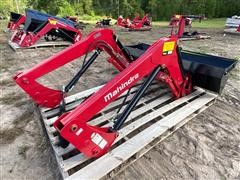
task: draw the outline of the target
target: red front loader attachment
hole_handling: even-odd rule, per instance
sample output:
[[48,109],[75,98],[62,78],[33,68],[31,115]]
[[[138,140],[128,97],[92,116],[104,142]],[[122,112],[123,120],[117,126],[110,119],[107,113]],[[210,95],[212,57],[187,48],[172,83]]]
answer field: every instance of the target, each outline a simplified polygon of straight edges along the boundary
[[111,26],[111,18],[104,18],[96,22],[96,26],[94,27],[101,28],[105,28]]
[[[171,19],[169,25],[170,28],[172,28],[172,30],[171,34],[175,34],[176,35],[180,38],[183,38],[188,39],[186,38],[193,39],[203,39],[210,38],[210,36],[207,36],[206,33],[200,33],[197,31],[192,31],[192,23],[193,19],[198,19],[200,23],[201,21],[204,17],[203,16],[193,15],[174,15]],[[188,30],[185,29],[187,28]]]
[[148,14],[147,14],[142,18],[141,18],[138,16],[135,17],[133,21],[132,22],[129,18],[125,18],[125,19],[121,16],[118,18],[117,23],[118,26],[126,28],[130,31],[148,31],[152,29],[152,26],[151,21],[148,16]]
[[20,28],[20,25],[24,25],[26,18],[26,16],[24,15],[13,12],[11,12],[10,15],[10,20],[7,27],[7,30],[12,31],[16,30],[16,29]]
[[16,43],[18,46],[23,47],[28,47],[36,43],[39,39],[43,38],[43,36],[46,41],[55,41],[59,38],[73,43],[77,42],[81,39],[82,35],[80,31],[79,30],[75,28],[74,23],[73,21],[61,18],[56,17],[46,14],[33,10],[26,10],[26,20],[24,28],[15,31],[11,38],[11,42]]
[[[55,121],[54,126],[58,131],[62,146],[65,147],[70,143],[76,147],[81,152],[90,157],[99,157],[109,150],[118,135],[118,131],[122,126],[129,115],[154,79],[158,80],[167,84],[171,90],[174,97],[179,98],[192,92],[192,83],[217,92],[224,87],[226,76],[235,63],[235,61],[229,61],[223,58],[205,55],[190,53],[183,53],[181,56],[181,52],[178,46],[178,39],[176,36],[161,38],[151,45],[141,44],[133,46],[123,46],[111,29],[100,29],[91,33],[85,38],[64,50],[49,58],[27,71],[18,74],[13,78],[19,86],[38,104],[45,107],[56,107],[60,109],[61,113],[58,119]],[[100,89],[85,100],[81,104],[71,111],[65,113],[65,102],[63,97],[70,91],[79,80],[84,73],[94,62],[102,51],[104,51],[109,54],[108,61],[116,67],[120,72]],[[63,90],[57,90],[46,87],[37,82],[37,79],[46,74],[92,51],[92,56],[87,60],[79,71],[66,86],[65,85]],[[113,124],[108,127],[98,127],[87,124],[91,119],[105,107],[115,100],[123,93],[130,90],[139,80],[144,80],[137,91],[121,113],[115,117]]]
[[[125,49],[111,30],[105,29],[92,32],[89,36],[79,42],[50,58],[42,62],[42,63],[27,71],[19,74],[14,77],[15,81],[39,104],[46,107],[54,107],[62,103],[63,94],[67,93],[88,67],[89,67],[102,51],[106,51],[110,56],[109,62],[113,64],[120,72],[119,74],[110,81],[101,89],[86,100],[83,103],[70,113],[63,114],[54,124],[54,125],[64,139],[65,139],[86,155],[90,157],[97,157],[105,153],[111,146],[117,135],[117,131],[125,120],[127,116],[122,117],[115,123],[113,127],[104,128],[91,126],[86,123],[98,112],[114,100],[125,91],[130,88],[143,78],[149,75],[148,81],[146,81],[139,91],[139,93],[134,100],[128,110],[133,108],[153,79],[157,79],[168,84],[176,98],[183,96],[191,92],[191,78],[186,75],[183,76],[178,62],[177,45],[177,38],[164,38],[157,41],[140,57],[135,60]],[[56,90],[45,87],[36,81],[38,78],[91,51],[95,51],[93,55],[69,84],[65,86],[65,91]]]

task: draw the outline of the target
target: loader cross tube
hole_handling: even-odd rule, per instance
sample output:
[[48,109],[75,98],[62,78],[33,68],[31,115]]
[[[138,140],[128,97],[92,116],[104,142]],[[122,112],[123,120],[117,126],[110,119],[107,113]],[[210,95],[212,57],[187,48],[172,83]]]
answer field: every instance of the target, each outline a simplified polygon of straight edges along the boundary
[[80,70],[67,85],[66,85],[64,89],[64,93],[68,93],[75,85],[77,82],[86,71],[96,59],[99,56],[100,52],[101,51],[97,50],[96,51],[90,58],[86,63],[87,64],[83,64],[83,66]]
[[147,89],[151,84],[151,83],[155,78],[159,72],[160,72],[161,68],[159,65],[158,67],[154,69],[154,70],[144,82],[140,87],[135,95],[127,106],[118,118],[114,122],[114,124],[112,128],[110,128],[110,131],[115,131],[119,130],[130,114],[139,101],[140,99],[144,94]]

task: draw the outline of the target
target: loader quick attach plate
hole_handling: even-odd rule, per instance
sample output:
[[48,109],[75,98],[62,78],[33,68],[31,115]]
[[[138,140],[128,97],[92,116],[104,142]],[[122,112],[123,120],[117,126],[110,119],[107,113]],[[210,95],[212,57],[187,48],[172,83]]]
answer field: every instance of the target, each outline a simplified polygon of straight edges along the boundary
[[[173,100],[170,90],[164,85],[159,82],[154,81],[141,99],[128,118],[123,126],[123,128],[118,131],[119,135],[108,153],[97,159],[89,159],[79,152],[70,144],[67,148],[63,149],[58,145],[59,140],[55,129],[52,124],[56,121],[59,110],[58,108],[48,109],[50,108],[39,108],[43,123],[50,141],[63,179],[73,180],[74,179],[99,179],[103,177],[113,177],[127,166],[128,166],[142,156],[158,143],[163,140],[191,119],[211,105],[218,95],[208,92],[200,88],[195,87],[193,92],[189,95],[177,100]],[[91,120],[89,124],[97,126],[108,126],[113,122],[109,121],[117,114],[115,114],[127,93],[126,91],[116,100],[106,107]],[[65,98],[67,111],[72,110],[88,97],[103,86],[99,86]],[[139,86],[139,84],[132,88],[131,92],[128,96],[126,103],[133,97]],[[126,105],[124,103],[122,110]]]

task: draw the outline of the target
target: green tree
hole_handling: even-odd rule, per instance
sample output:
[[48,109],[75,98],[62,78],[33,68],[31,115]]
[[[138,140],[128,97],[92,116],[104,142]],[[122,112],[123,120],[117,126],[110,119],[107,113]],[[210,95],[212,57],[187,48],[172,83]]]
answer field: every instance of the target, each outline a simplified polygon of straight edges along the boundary
[[9,13],[12,11],[15,12],[24,13],[24,11],[27,6],[27,0],[20,0],[22,1],[16,0],[18,1],[14,0],[0,0],[0,16],[7,17],[9,17]]
[[51,0],[46,2],[46,0],[0,0],[0,15],[8,16],[10,11],[17,11],[16,1],[18,3],[20,12],[24,12],[24,8],[28,7],[45,12],[50,14],[57,15],[75,15],[73,14],[84,15],[86,14],[91,15],[104,15],[111,16],[115,18],[120,14],[120,15],[132,17],[137,13],[141,15],[148,12],[152,16],[153,20],[169,20],[173,14],[197,14],[195,15],[204,14],[209,18],[216,17],[228,17],[234,15],[240,15],[240,0]]

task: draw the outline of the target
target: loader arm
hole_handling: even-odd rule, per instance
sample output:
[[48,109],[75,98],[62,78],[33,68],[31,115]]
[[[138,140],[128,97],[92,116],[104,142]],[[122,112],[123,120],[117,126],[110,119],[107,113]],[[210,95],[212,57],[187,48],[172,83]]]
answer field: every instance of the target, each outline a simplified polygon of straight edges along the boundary
[[82,37],[82,35],[80,31],[75,28],[70,26],[66,26],[66,25],[52,18],[49,18],[48,21],[47,25],[42,29],[34,35],[34,42],[31,43],[33,44],[37,41],[43,36],[48,33],[51,29],[57,29],[57,30],[61,29],[65,29],[76,33],[75,37],[72,40],[74,43],[79,41]]
[[47,22],[44,26],[40,31],[34,30],[36,31],[31,32],[20,30],[22,31],[15,31],[11,38],[11,41],[16,42],[18,42],[21,47],[26,47],[30,46],[34,44],[41,38],[53,29],[60,31],[63,29],[66,30],[76,33],[74,37],[69,37],[73,43],[78,42],[82,37],[82,35],[80,31],[68,25],[66,25],[53,18],[49,18]]
[[25,24],[24,23],[26,19],[26,16],[25,15],[21,15],[16,13],[13,13],[19,15],[19,18],[17,20],[13,20],[8,23],[8,27],[6,27],[10,30],[15,30],[20,27],[21,24]]
[[[111,146],[117,136],[117,131],[124,122],[129,114],[143,94],[153,79],[158,78],[164,80],[168,83],[172,83],[179,88],[176,90],[179,91],[188,80],[184,78],[180,69],[179,66],[177,50],[177,38],[162,38],[156,42],[141,56],[133,62],[99,90],[87,99],[70,113],[66,113],[61,116],[55,121],[54,126],[63,138],[72,144],[80,151],[89,157],[98,157],[104,154]],[[104,128],[92,126],[86,123],[95,115],[124,92],[130,88],[146,76],[148,77],[124,111],[119,119],[116,119],[113,126]]]
[[109,60],[117,69],[121,71],[127,67],[130,59],[126,58],[127,54],[124,55],[122,48],[123,48],[115,35],[114,35],[112,30],[106,29],[100,29],[102,30],[97,30],[91,33],[85,38],[73,45],[53,56],[49,58],[27,71],[17,74],[14,78],[17,84],[36,101],[39,105],[47,107],[54,107],[59,104],[62,98],[62,91],[53,89],[46,87],[41,84],[37,82],[37,79],[54,70],[74,60],[75,59],[80,57],[94,50],[98,49],[106,51],[111,57]]
[[[195,19],[199,19],[199,21],[200,23],[203,18],[203,16],[193,15],[174,15],[171,20],[169,26],[172,27],[171,34],[172,38],[174,35],[174,37],[178,37],[179,38],[183,36],[186,24],[187,17],[188,18]],[[175,33],[175,28],[177,28],[177,30]]]
[[[140,28],[143,27],[144,23],[148,22],[149,21],[149,23],[150,23],[150,20],[148,18],[148,16],[146,15],[139,21],[135,23],[137,24],[134,23],[136,27],[136,28]],[[150,25],[151,25],[151,24],[148,24]]]

